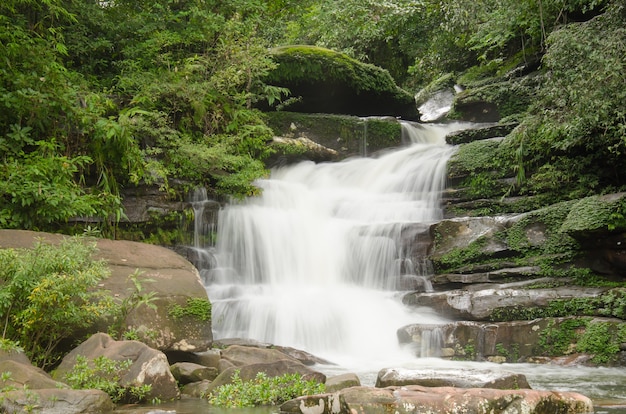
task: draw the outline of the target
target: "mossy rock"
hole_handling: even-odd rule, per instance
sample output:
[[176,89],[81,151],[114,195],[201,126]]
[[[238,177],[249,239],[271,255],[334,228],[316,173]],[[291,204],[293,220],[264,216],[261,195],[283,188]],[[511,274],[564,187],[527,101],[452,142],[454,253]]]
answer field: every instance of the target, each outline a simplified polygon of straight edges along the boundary
[[592,196],[580,200],[573,205],[566,219],[561,226],[561,231],[571,235],[577,238],[585,238],[591,234],[602,232],[608,232],[609,230],[622,231],[626,229],[626,223],[623,216],[626,204],[626,193],[619,193],[600,196]]
[[378,118],[369,118],[365,119],[354,116],[326,114],[307,114],[281,111],[265,113],[268,125],[273,129],[275,135],[288,138],[306,138],[324,147],[337,152],[336,160],[352,156],[360,156],[370,154],[385,149],[401,145],[402,128],[397,119],[388,117]]
[[413,95],[398,87],[388,71],[376,66],[360,62],[344,54],[327,49],[311,46],[283,46],[272,50],[272,57],[279,66],[267,75],[265,82],[272,85],[288,88],[294,101],[287,107],[290,111],[310,113],[322,113],[343,114],[359,116],[399,116],[405,119],[418,120],[418,114]]

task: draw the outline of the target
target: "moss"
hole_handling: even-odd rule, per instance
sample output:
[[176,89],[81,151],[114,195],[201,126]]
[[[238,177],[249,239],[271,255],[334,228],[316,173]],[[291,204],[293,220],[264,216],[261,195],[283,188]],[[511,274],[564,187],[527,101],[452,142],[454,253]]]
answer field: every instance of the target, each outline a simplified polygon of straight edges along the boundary
[[394,118],[369,118],[365,119],[354,116],[326,114],[309,114],[279,111],[281,112],[269,112],[265,114],[268,124],[273,130],[275,134],[288,137],[304,136],[319,144],[337,151],[344,156],[359,155],[363,153],[364,137],[367,144],[367,152],[370,153],[401,144],[402,128],[400,123]]
[[500,156],[499,146],[500,142],[496,140],[483,140],[476,141],[459,146],[458,150],[450,159],[448,165],[448,173],[450,178],[461,177],[479,172],[494,171],[494,170],[501,172],[495,176],[505,177],[509,171],[503,171],[500,167],[498,160]]
[[278,47],[272,50],[272,58],[279,65],[266,76],[265,83],[288,88],[295,99],[288,107],[290,111],[313,113],[341,113],[361,116],[376,115],[387,115],[400,116],[410,119],[417,119],[417,110],[413,95],[398,87],[388,71],[376,66],[360,62],[344,54],[320,47],[298,45]]
[[614,361],[620,350],[620,344],[626,341],[626,324],[617,325],[619,324],[602,321],[592,321],[586,327],[585,331],[579,339],[576,346],[577,351],[593,354],[592,361],[598,364],[605,364]]
[[626,197],[620,195],[611,197],[601,196],[592,196],[580,200],[573,205],[560,230],[569,234],[575,234],[588,233],[601,230],[625,230],[621,221],[626,203]]
[[207,299],[197,298],[191,298],[187,300],[186,306],[182,306],[178,304],[171,304],[168,310],[168,315],[175,319],[181,319],[184,317],[191,317],[204,322],[210,321],[211,317],[211,304]]

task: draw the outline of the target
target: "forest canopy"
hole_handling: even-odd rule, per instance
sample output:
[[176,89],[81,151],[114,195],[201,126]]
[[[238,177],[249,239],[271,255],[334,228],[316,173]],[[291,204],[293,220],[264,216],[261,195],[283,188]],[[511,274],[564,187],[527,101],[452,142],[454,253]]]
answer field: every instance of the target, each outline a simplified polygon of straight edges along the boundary
[[[624,182],[621,173],[589,173],[589,166],[607,159],[611,169],[622,168],[626,126],[624,79],[626,10],[622,1],[614,0],[188,0],[4,0],[0,5],[0,228],[48,229],[75,216],[97,217],[112,225],[123,216],[120,189],[140,183],[156,184],[171,197],[181,197],[186,187],[174,186],[173,182],[208,186],[215,194],[243,197],[257,192],[251,181],[267,173],[263,161],[269,154],[267,143],[273,136],[256,104],[289,98],[286,90],[262,82],[276,65],[268,51],[274,46],[305,44],[327,47],[388,70],[397,83],[413,93],[445,75],[479,81],[504,74],[521,65],[535,66],[545,75],[534,105],[517,117],[525,122],[509,155],[518,165],[529,191],[545,185],[557,172],[572,182],[584,175],[595,192],[607,185],[619,190]],[[567,162],[582,155],[584,164]]]

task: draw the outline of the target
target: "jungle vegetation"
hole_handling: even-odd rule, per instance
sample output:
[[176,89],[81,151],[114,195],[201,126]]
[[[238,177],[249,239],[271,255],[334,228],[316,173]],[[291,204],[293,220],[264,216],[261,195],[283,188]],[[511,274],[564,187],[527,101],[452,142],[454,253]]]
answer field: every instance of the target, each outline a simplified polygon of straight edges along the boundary
[[262,82],[276,64],[269,53],[272,47],[294,44],[320,45],[386,69],[403,88],[415,92],[442,78],[459,80],[475,88],[493,79],[508,80],[507,75],[522,67],[537,70],[539,81],[528,103],[507,114],[522,122],[507,146],[500,148],[495,159],[515,170],[520,192],[559,191],[563,199],[622,189],[625,181],[626,121],[626,7],[623,0],[155,0],[5,0],[0,3],[0,227],[47,230],[74,217],[96,217],[112,227],[123,216],[120,189],[142,183],[156,184],[172,198],[181,197],[187,186],[206,185],[216,194],[241,197],[257,192],[251,181],[267,173],[262,160],[270,154],[266,142],[273,136],[257,104],[288,99],[288,90]]

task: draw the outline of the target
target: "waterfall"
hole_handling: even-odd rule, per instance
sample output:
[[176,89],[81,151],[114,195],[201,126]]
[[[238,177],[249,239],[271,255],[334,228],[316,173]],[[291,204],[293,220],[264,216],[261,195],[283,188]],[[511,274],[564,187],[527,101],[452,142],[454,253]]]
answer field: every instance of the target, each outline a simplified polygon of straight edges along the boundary
[[316,164],[309,162],[273,169],[270,178],[256,181],[263,195],[224,207],[219,211],[216,250],[217,265],[207,277],[207,291],[213,303],[213,325],[215,338],[242,337],[279,345],[295,347],[336,360],[342,358],[367,359],[398,349],[397,328],[412,323],[436,323],[442,321],[431,314],[408,309],[400,303],[403,291],[431,289],[428,272],[430,268],[424,258],[429,241],[428,226],[442,218],[440,196],[445,184],[446,164],[455,149],[445,143],[445,135],[462,125],[424,125],[403,123],[403,139],[411,144],[370,158],[353,158],[342,162]]

